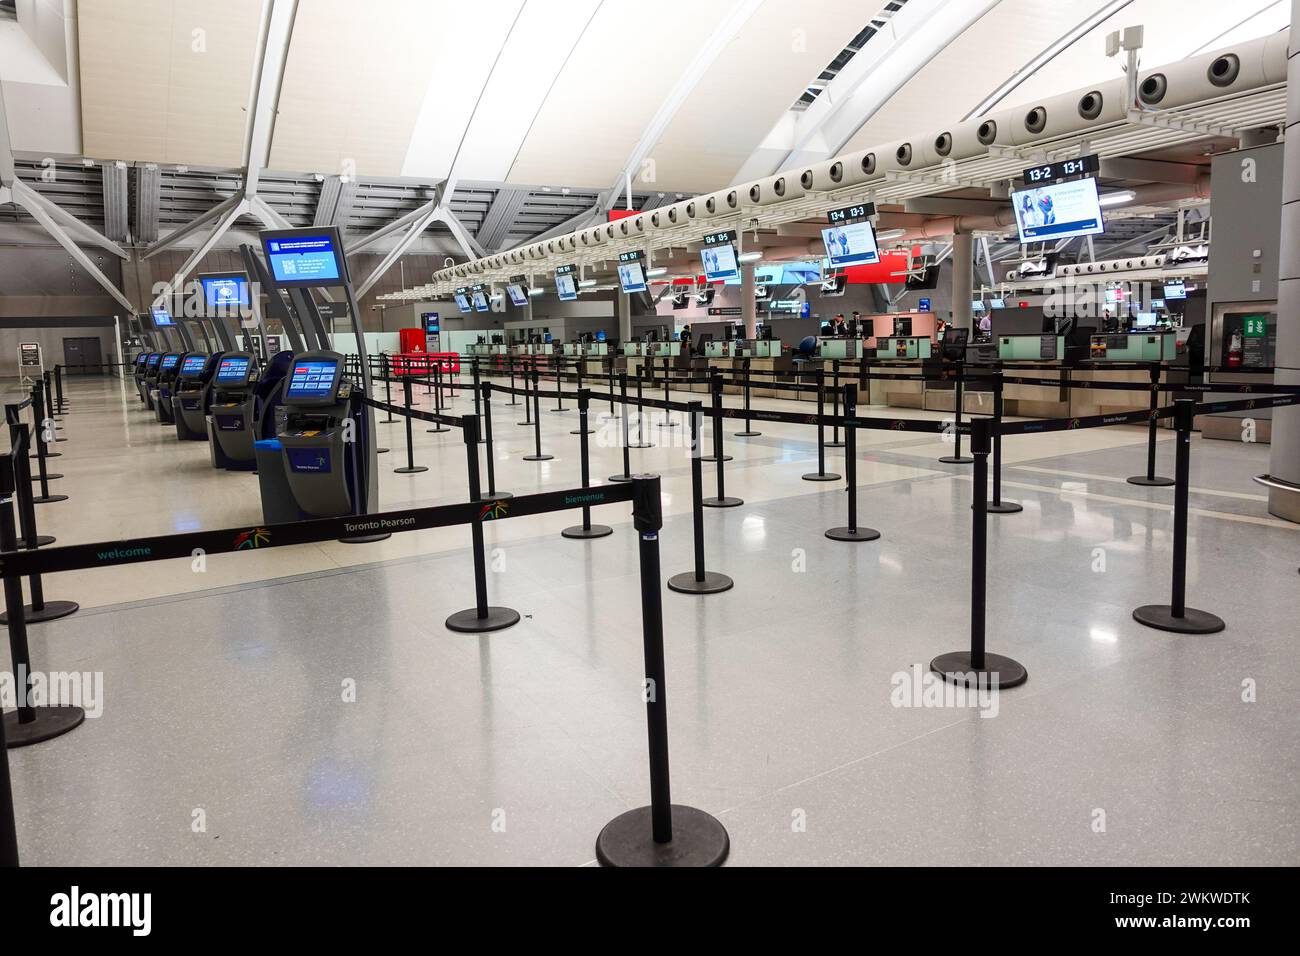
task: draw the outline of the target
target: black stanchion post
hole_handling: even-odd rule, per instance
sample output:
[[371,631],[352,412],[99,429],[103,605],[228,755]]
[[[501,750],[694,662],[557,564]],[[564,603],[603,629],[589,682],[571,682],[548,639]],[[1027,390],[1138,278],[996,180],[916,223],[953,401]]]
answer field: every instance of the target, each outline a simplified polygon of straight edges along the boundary
[[537,462],[551,460],[554,456],[542,453],[539,394],[540,390],[540,372],[535,368],[533,372],[533,421],[535,445],[534,454],[523,456],[523,460]]
[[[579,429],[574,433],[579,435],[581,488],[585,489],[590,487],[590,472],[587,422],[589,413],[590,390],[579,388],[578,395]],[[585,504],[582,508],[582,524],[566,528],[561,533],[563,537],[573,539],[588,539],[604,537],[612,534],[612,528],[604,525],[592,525],[591,520],[590,507]]]
[[803,480],[818,482],[838,481],[841,475],[825,472],[825,449],[827,445],[824,432],[825,405],[824,401],[825,385],[825,374],[823,368],[818,368],[815,374],[817,394],[817,434],[818,470],[814,473],[807,473],[802,476]]
[[525,420],[516,424],[523,426],[532,426],[532,404],[530,393],[530,379],[531,371],[528,367],[524,367],[522,374],[523,404],[525,411]]
[[26,426],[22,425],[19,407],[15,404],[5,404],[5,415],[9,433],[11,448],[21,448],[24,454],[15,457],[15,463],[18,501],[17,513],[21,526],[20,537],[29,548],[34,534],[36,547],[43,547],[56,542],[55,536],[36,534],[32,480],[29,461],[38,456],[26,454],[31,442]]
[[653,447],[651,443],[645,440],[644,428],[645,422],[644,407],[642,403],[643,397],[643,383],[645,367],[643,362],[636,378],[636,425],[637,441],[629,446],[635,448],[646,448]]
[[[441,361],[437,361],[431,368],[429,380],[433,383],[434,405],[434,412],[439,415],[443,414],[444,409],[443,402],[443,369]],[[426,433],[444,433],[452,430],[439,421],[435,423],[434,428],[426,429]],[[426,359],[426,369],[429,367]]]
[[454,613],[446,619],[446,626],[451,630],[464,633],[480,633],[504,629],[519,622],[520,614],[512,608],[488,605],[486,578],[486,562],[483,523],[495,514],[495,509],[506,506],[481,499],[478,454],[478,419],[472,414],[461,417],[466,449],[469,495],[470,502],[483,502],[483,507],[478,518],[471,523],[472,547],[475,587],[475,607]]
[[[27,622],[21,578],[5,573],[3,580],[6,619],[10,642],[11,661],[13,668],[17,709],[3,715],[5,744],[9,749],[38,743],[61,735],[81,724],[85,716],[84,710],[78,706],[52,704],[34,705],[31,698],[32,670],[27,635]],[[12,456],[5,456],[0,462],[0,551],[10,552],[17,550],[14,504],[17,476]]]
[[972,421],[972,451],[974,455],[974,506],[972,510],[972,555],[970,649],[941,655],[932,660],[929,668],[951,682],[979,689],[995,690],[1017,686],[1027,680],[1027,670],[1012,658],[985,652],[987,549],[988,459],[991,450],[992,422],[987,417]]
[[987,508],[989,514],[1011,514],[1023,511],[1023,506],[1017,502],[1001,500],[1001,428],[1004,411],[1003,386],[1003,371],[999,369],[993,373],[993,418],[994,424],[992,458],[992,499]]
[[1156,475],[1156,458],[1158,421],[1156,414],[1159,404],[1159,388],[1161,369],[1157,364],[1150,367],[1150,397],[1149,404],[1151,416],[1148,426],[1147,457],[1147,468],[1145,474],[1128,478],[1127,483],[1142,486],[1161,487],[1175,485],[1175,479]]
[[471,356],[472,370],[472,376],[474,391],[474,399],[475,407],[474,414],[478,417],[482,417],[481,394],[481,380],[478,356]]
[[[43,387],[46,411],[50,421],[54,422],[53,431],[62,430],[61,426],[56,423],[60,421],[58,409],[54,405],[52,385],[52,372],[47,370],[43,373],[41,381]],[[64,439],[55,437],[54,441],[67,441]]]
[[41,493],[32,499],[34,503],[52,503],[68,500],[68,495],[50,494],[48,481],[63,476],[48,474],[46,467],[46,421],[41,387],[39,383],[33,386],[32,394],[33,428],[38,450],[37,463]]
[[663,356],[664,390],[664,399],[665,405],[663,419],[659,424],[659,427],[678,427],[678,422],[671,417],[671,411],[668,405],[671,401],[670,387],[671,383],[670,356],[666,354]]
[[[390,406],[393,405],[391,391],[391,361],[386,359],[384,365],[385,403]],[[396,423],[397,421],[390,409],[386,411],[387,417],[380,422],[384,424]]]
[[561,354],[557,353],[554,356],[554,366],[557,395],[557,406],[550,411],[555,412],[563,412],[567,410],[563,407],[562,376],[562,370],[563,360]]
[[743,431],[735,433],[735,437],[759,437],[761,433],[753,429],[751,415],[751,359],[747,357],[743,359],[742,371],[743,375],[743,403],[745,415],[744,420],[745,426]]
[[608,480],[615,482],[627,482],[633,480],[630,468],[630,437],[629,408],[627,386],[627,372],[619,372],[619,384],[621,407],[621,425],[623,470],[621,474],[610,476]]
[[689,412],[690,444],[694,549],[694,566],[692,571],[675,575],[667,581],[668,588],[676,592],[702,595],[722,592],[731,589],[735,584],[727,574],[707,571],[705,567],[703,503],[701,443],[702,402],[693,401],[688,404]]
[[[580,355],[575,358],[574,366],[576,377],[576,382],[577,390],[580,394],[584,390],[583,377],[583,373],[584,357]],[[570,431],[570,434],[577,435],[584,431],[587,435],[594,434],[594,430],[590,427],[589,418],[581,421],[578,428]]]
[[20,863],[18,851],[15,816],[10,774],[7,753],[7,743],[3,721],[0,721],[0,867],[11,868],[18,867]]
[[833,425],[832,440],[825,443],[825,447],[832,448],[843,448],[845,444],[840,437],[840,428],[838,420],[840,416],[840,362],[837,358],[832,363],[832,384],[831,391],[833,404],[832,409]]
[[403,379],[404,393],[404,403],[406,411],[405,422],[407,466],[395,468],[393,473],[402,474],[412,474],[424,472],[429,469],[425,466],[418,466],[414,464],[413,457],[412,421],[410,413],[412,404],[412,391],[411,380],[409,374]]
[[615,357],[611,355],[606,355],[607,373],[607,383],[608,393],[610,397],[609,402],[609,417],[613,418],[616,414],[615,407],[614,393],[615,379]]
[[495,473],[491,394],[492,386],[489,381],[481,384],[482,392],[482,419],[484,431],[485,457],[488,489],[482,500],[489,501],[504,500],[514,497],[510,492],[497,492],[495,484]]
[[1185,601],[1189,492],[1190,474],[1190,445],[1195,413],[1195,401],[1191,399],[1176,399],[1175,406],[1176,449],[1173,556],[1171,600],[1170,605],[1148,605],[1139,607],[1133,611],[1134,619],[1147,626],[1166,631],[1185,634],[1207,634],[1222,631],[1226,626],[1224,620],[1209,612],[1187,607]]
[[506,356],[506,361],[510,384],[511,393],[510,400],[507,404],[513,406],[518,404],[515,392],[515,356],[512,354]]
[[663,524],[659,476],[637,476],[634,480],[633,520],[639,536],[639,547],[645,676],[642,697],[646,701],[651,799],[650,805],[621,814],[603,827],[596,841],[596,857],[602,866],[718,866],[725,860],[730,846],[726,830],[716,818],[698,809],[671,803],[668,737],[659,536]]
[[720,508],[736,507],[743,504],[743,499],[727,496],[725,490],[724,462],[732,459],[723,453],[723,435],[721,426],[722,382],[715,368],[711,379],[713,423],[712,433],[713,455],[700,460],[715,462],[716,474],[716,496],[702,500],[703,507]]
[[56,365],[54,368],[54,375],[56,406],[56,411],[60,414],[66,414],[66,406],[63,389],[62,365]]
[[[14,454],[16,481],[17,512],[23,529],[22,548],[32,550],[54,541],[53,537],[45,536],[44,541],[38,533],[31,485],[30,464],[25,451],[30,443],[25,425],[18,425],[19,446],[23,454]],[[79,603],[72,601],[45,601],[42,578],[39,572],[33,572],[28,578],[31,603],[24,607],[26,623],[37,623],[66,617],[79,610]],[[8,623],[7,613],[0,613],[0,627]]]
[[857,522],[856,438],[856,428],[855,424],[857,395],[856,385],[850,383],[843,386],[846,486],[848,505],[848,519],[847,526],[828,529],[824,535],[831,540],[862,542],[877,540],[880,536],[880,532],[871,528],[859,528]]
[[962,434],[961,430],[963,414],[964,394],[964,363],[959,361],[956,364],[955,396],[955,427],[953,431],[955,443],[954,455],[944,456],[937,460],[944,463],[957,464],[965,464],[972,463],[975,459],[962,455]]

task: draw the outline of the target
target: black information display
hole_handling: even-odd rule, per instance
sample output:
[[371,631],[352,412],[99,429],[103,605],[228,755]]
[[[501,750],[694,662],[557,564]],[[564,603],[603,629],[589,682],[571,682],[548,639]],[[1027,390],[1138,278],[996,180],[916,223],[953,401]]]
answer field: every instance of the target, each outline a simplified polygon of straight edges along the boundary
[[743,314],[742,308],[738,306],[730,307],[709,307],[706,313],[710,316],[739,316]]
[[559,276],[572,274],[576,272],[576,265],[570,264],[558,266],[555,271],[555,275]]
[[835,225],[854,223],[873,218],[876,214],[876,207],[874,203],[868,202],[847,207],[831,210],[827,213],[827,220],[830,224]]
[[704,235],[703,242],[707,246],[726,244],[734,244],[737,240],[737,233],[733,230],[729,230]]
[[1028,185],[1037,185],[1069,178],[1075,176],[1094,175],[1099,172],[1099,157],[1094,154],[1073,159],[1044,164],[1026,169],[1023,173],[1023,182]]
[[619,254],[619,262],[633,262],[642,260],[644,257],[644,252],[641,250],[631,250]]

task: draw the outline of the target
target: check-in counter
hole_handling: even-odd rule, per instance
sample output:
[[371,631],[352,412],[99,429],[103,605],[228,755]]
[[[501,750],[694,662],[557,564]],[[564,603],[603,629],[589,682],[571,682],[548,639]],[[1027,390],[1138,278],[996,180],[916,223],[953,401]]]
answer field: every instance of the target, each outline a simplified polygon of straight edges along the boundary
[[1064,336],[1033,334],[1014,334],[997,336],[997,357],[1008,377],[1039,379],[1051,383],[1053,387],[1042,387],[1026,384],[1008,383],[1004,389],[1004,413],[1008,415],[1036,418],[1057,418],[1071,416],[1069,393],[1059,388],[1063,374],[1058,370],[1041,368],[1042,365],[1058,365],[1066,359],[1066,342]]
[[819,337],[817,355],[824,360],[837,359],[841,360],[858,359],[863,353],[863,343],[860,339],[845,337]]
[[[932,341],[929,337],[911,336],[890,336],[876,338],[874,352],[867,351],[872,370],[888,374],[921,375],[927,362],[932,356]],[[918,408],[926,408],[925,383],[921,380],[894,380],[873,378],[870,382],[869,404]]]

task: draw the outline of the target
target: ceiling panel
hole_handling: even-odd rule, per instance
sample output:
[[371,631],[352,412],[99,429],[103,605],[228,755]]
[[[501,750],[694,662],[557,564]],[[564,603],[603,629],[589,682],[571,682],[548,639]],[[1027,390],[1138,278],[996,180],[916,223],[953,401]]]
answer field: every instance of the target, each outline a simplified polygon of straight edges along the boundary
[[[719,24],[730,13],[732,4],[721,0],[660,0],[649,9],[641,0],[604,0],[550,91],[510,171],[508,181],[523,184],[568,182],[602,188],[615,181],[644,131],[679,78]],[[645,19],[652,13],[655,23],[675,25],[673,30],[654,30]]]
[[[287,60],[272,143],[270,166],[276,169],[355,176],[400,176],[414,129],[443,42],[452,38],[467,48],[474,46],[472,36],[454,26],[455,3],[445,0],[300,0]],[[462,99],[478,89],[469,83],[446,92],[449,98]],[[458,4],[462,8],[480,12],[483,7]]]
[[78,20],[83,149],[86,155],[100,158],[222,166],[241,165],[246,109],[260,22],[261,0],[80,0]]
[[658,143],[651,149],[659,188],[672,192],[713,191],[728,183],[777,122],[838,52],[864,28],[879,6],[855,0],[767,0],[715,61],[708,73],[683,104]]

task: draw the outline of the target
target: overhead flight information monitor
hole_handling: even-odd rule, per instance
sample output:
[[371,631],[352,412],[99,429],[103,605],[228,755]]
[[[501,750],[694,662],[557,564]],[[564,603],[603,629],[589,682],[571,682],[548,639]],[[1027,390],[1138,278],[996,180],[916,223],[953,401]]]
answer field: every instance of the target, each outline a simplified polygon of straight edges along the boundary
[[250,307],[250,295],[247,277],[241,273],[199,275],[198,280],[202,289],[205,306],[210,310],[231,310]]
[[1012,199],[1021,243],[1028,243],[1101,234],[1105,230],[1095,179],[1087,178],[1057,183],[1012,193]]
[[704,247],[701,251],[701,258],[706,278],[713,282],[739,278],[739,270],[734,243],[737,235],[732,231],[708,234],[704,238]]
[[317,227],[291,230],[273,230],[260,233],[268,265],[277,284],[287,287],[336,287],[344,285],[348,277],[341,242],[337,229]]
[[172,327],[175,325],[174,321],[167,308],[160,306],[154,306],[151,311],[153,321],[155,326],[159,328]]
[[190,377],[197,376],[202,373],[207,361],[207,355],[187,355],[182,363],[181,374],[182,377]]
[[218,383],[242,382],[247,379],[250,365],[250,359],[246,357],[234,356],[221,359],[215,378]]
[[292,400],[332,400],[338,375],[338,362],[333,360],[307,360],[293,364],[285,394],[286,398]]
[[834,267],[880,263],[880,258],[874,228],[868,220],[832,226],[822,229],[822,236],[830,263]]

